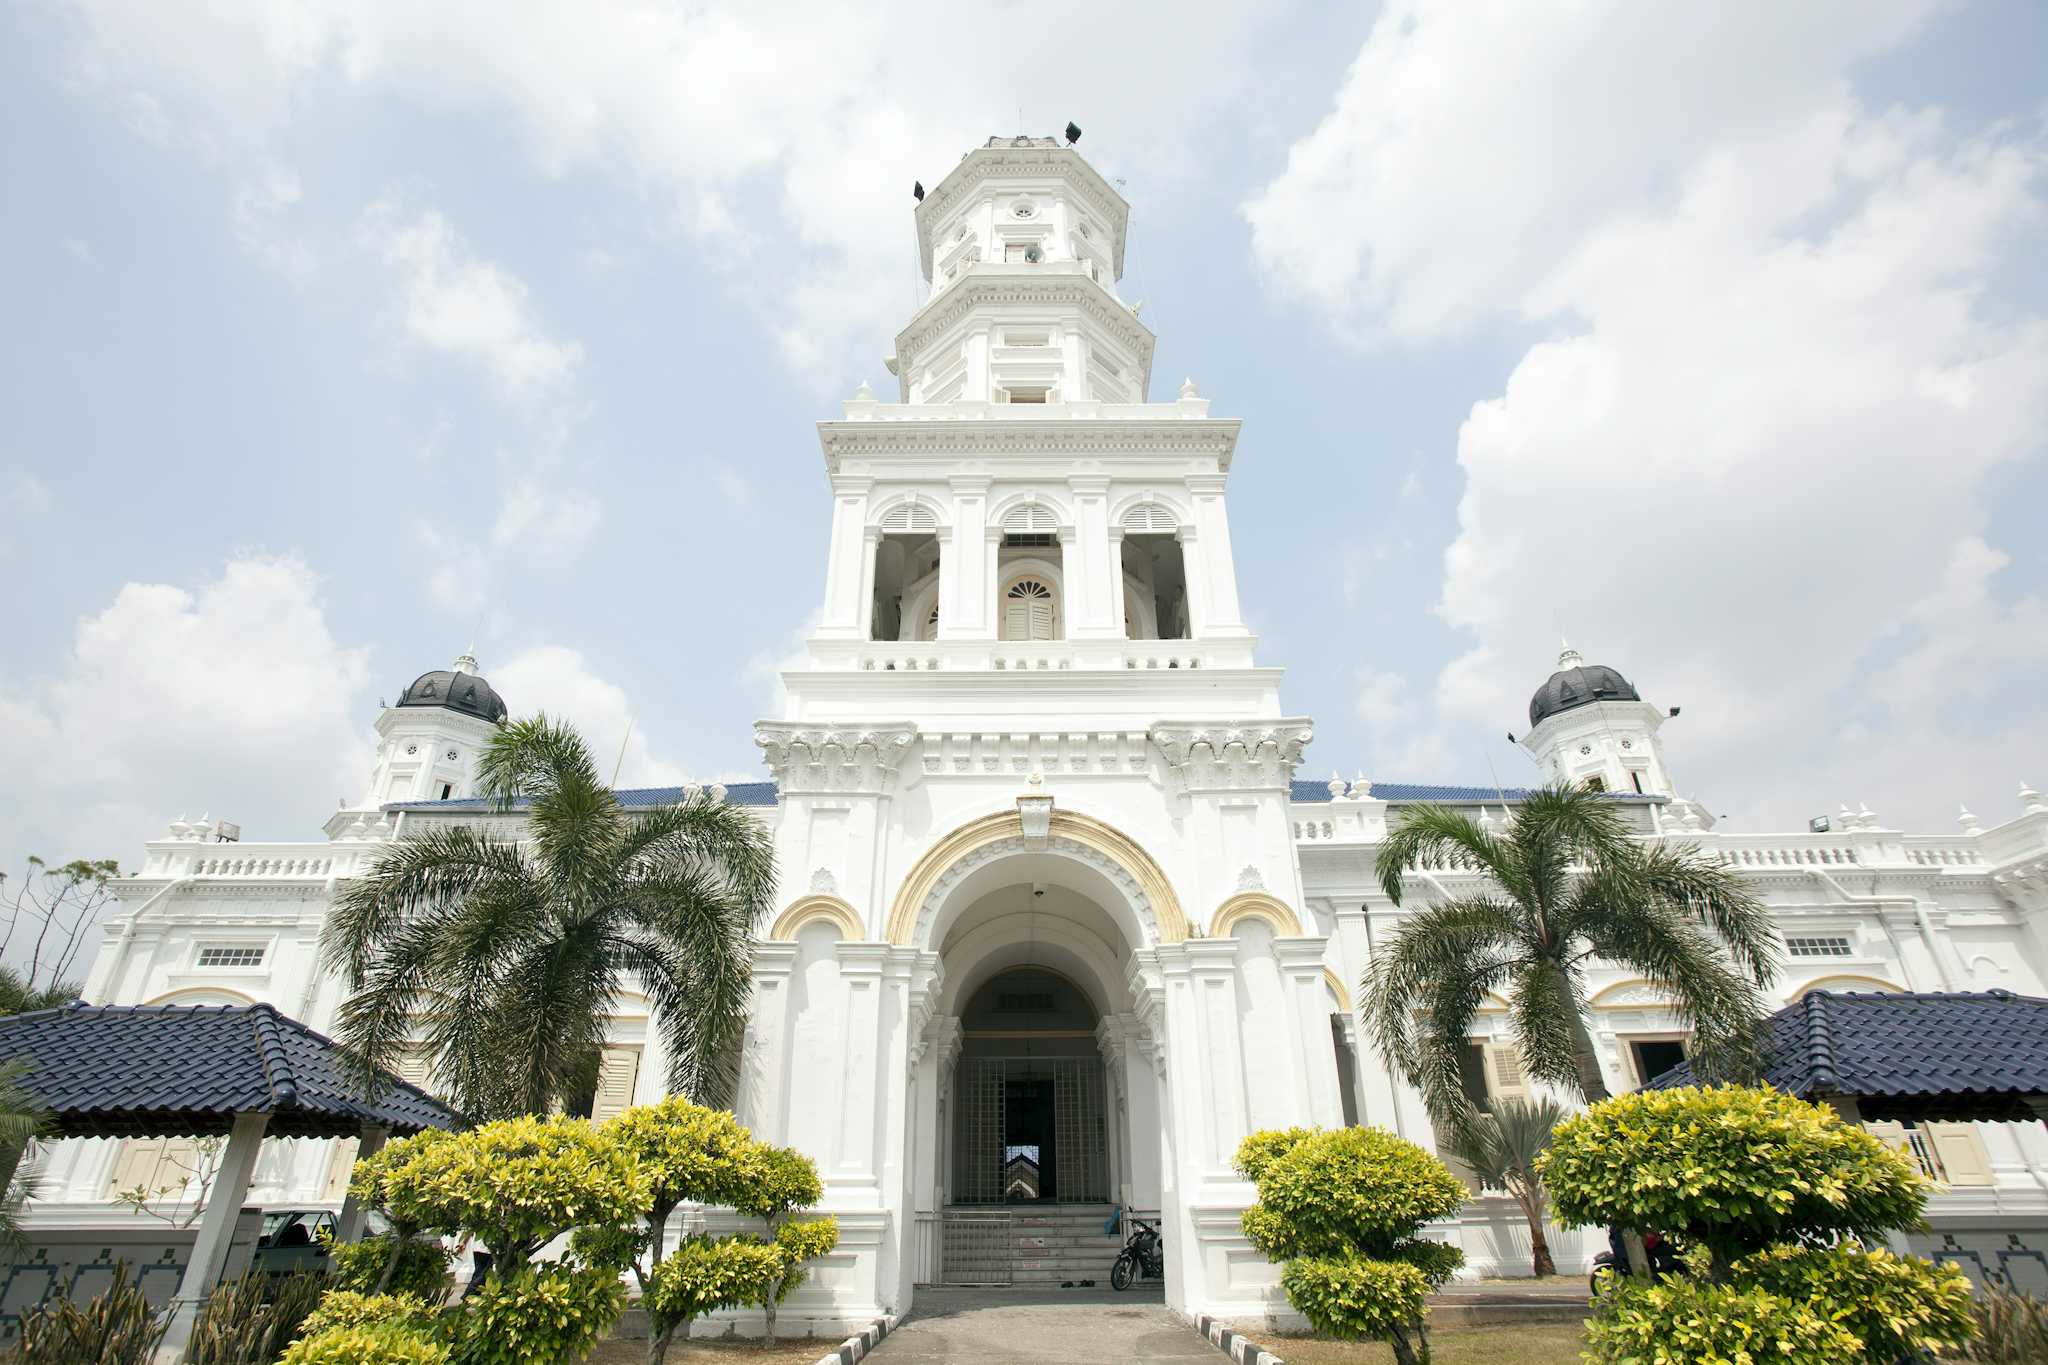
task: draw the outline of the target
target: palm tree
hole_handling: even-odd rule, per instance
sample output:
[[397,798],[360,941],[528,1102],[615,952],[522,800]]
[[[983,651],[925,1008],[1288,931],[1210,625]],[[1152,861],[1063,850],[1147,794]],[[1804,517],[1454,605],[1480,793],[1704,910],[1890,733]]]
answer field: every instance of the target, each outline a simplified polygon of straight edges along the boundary
[[613,1004],[629,977],[649,998],[666,1046],[670,1091],[717,1104],[727,1096],[749,995],[752,933],[774,892],[774,860],[768,835],[749,815],[706,795],[629,815],[600,776],[586,744],[572,727],[541,716],[501,726],[478,762],[478,790],[505,811],[524,806],[524,827],[517,839],[460,827],[436,828],[397,843],[337,897],[324,937],[323,957],[352,993],[340,1011],[338,1033],[363,1070],[393,1066],[402,1050],[422,1045],[450,1102],[476,1119],[542,1111],[588,1090]]
[[51,981],[42,985],[32,985],[24,975],[12,966],[0,965],[0,1017],[63,1006],[78,998],[80,988],[77,982]]
[[1547,788],[1527,795],[1503,831],[1439,804],[1411,805],[1379,851],[1376,869],[1383,890],[1399,906],[1410,876],[1433,867],[1481,873],[1488,884],[1410,915],[1380,950],[1363,980],[1369,1026],[1385,1056],[1398,1060],[1440,1124],[1454,1131],[1468,1127],[1474,1115],[1463,1086],[1463,1057],[1473,1020],[1490,992],[1504,996],[1526,1073],[1559,1088],[1575,1089],[1590,1103],[1609,1097],[1587,1024],[1583,972],[1595,960],[1632,971],[1661,990],[1692,1033],[1691,1059],[1702,1075],[1738,1077],[1752,1069],[1763,990],[1776,971],[1780,944],[1765,910],[1738,875],[1689,846],[1634,839],[1612,798],[1579,788]]
[[1550,1145],[1552,1129],[1563,1118],[1564,1110],[1552,1100],[1508,1100],[1496,1105],[1472,1126],[1454,1136],[1450,1145],[1484,1188],[1503,1190],[1514,1198],[1523,1211],[1530,1230],[1533,1275],[1540,1279],[1557,1273],[1544,1230],[1547,1195],[1535,1166],[1536,1158]]
[[32,1065],[27,1059],[15,1058],[0,1064],[0,1249],[15,1254],[26,1250],[19,1219],[24,1204],[35,1195],[34,1183],[25,1164],[32,1142],[48,1132],[49,1116],[33,1093],[21,1084]]

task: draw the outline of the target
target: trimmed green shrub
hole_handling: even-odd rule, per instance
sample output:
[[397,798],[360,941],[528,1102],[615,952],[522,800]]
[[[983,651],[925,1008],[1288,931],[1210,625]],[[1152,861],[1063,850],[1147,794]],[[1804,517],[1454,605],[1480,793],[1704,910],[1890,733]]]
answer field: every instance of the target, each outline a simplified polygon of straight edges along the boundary
[[1269,1259],[1284,1262],[1281,1281],[1291,1304],[1323,1332],[1346,1339],[1387,1340],[1401,1365],[1415,1365],[1428,1357],[1425,1296],[1449,1278],[1463,1261],[1459,1248],[1419,1238],[1421,1225],[1455,1212],[1467,1200],[1467,1189],[1436,1156],[1381,1129],[1353,1127],[1330,1131],[1291,1130],[1253,1134],[1240,1145],[1235,1165],[1258,1186],[1258,1202],[1241,1216],[1245,1236]]
[[1886,1231],[1918,1223],[1928,1186],[1912,1162],[1828,1109],[1769,1089],[1727,1087],[1636,1091],[1601,1102],[1559,1124],[1538,1166],[1560,1221],[1570,1225],[1618,1225],[1673,1235],[1689,1246],[1707,1248],[1718,1266],[1771,1245],[1840,1233],[1876,1243]]
[[1827,1249],[1783,1245],[1746,1258],[1732,1267],[1733,1278],[1794,1302],[1805,1302],[1859,1339],[1871,1361],[1883,1362],[1962,1347],[1977,1335],[1970,1282],[1960,1268],[1850,1243]]
[[451,1365],[549,1365],[582,1360],[619,1318],[626,1306],[626,1290],[614,1270],[597,1267],[527,1267],[506,1276],[494,1276],[481,1287],[471,1291],[452,1318]]
[[775,1316],[780,1303],[804,1280],[804,1263],[832,1250],[838,1243],[838,1228],[835,1218],[801,1223],[787,1221],[796,1211],[814,1206],[824,1193],[813,1161],[794,1149],[757,1144],[747,1162],[749,1176],[735,1201],[736,1211],[765,1220],[778,1255],[775,1271],[764,1281],[752,1301],[763,1308],[768,1339],[776,1336]]
[[425,1231],[474,1234],[493,1254],[498,1272],[517,1273],[544,1244],[580,1226],[636,1223],[651,1206],[650,1181],[633,1153],[605,1128],[563,1115],[519,1118],[486,1123],[460,1135],[441,1135],[422,1145],[417,1138],[390,1144],[378,1155],[385,1163],[373,1178],[395,1222]]
[[427,1303],[410,1295],[390,1294],[375,1295],[347,1290],[335,1290],[326,1294],[305,1321],[303,1334],[310,1335],[335,1329],[364,1327],[392,1322],[424,1328],[433,1321],[433,1307]]
[[392,1321],[375,1325],[330,1329],[301,1339],[285,1352],[278,1365],[448,1365],[450,1354],[448,1348],[419,1330]]
[[[329,1243],[329,1286],[368,1294],[376,1292],[382,1280],[385,1292],[411,1295],[437,1304],[446,1294],[453,1251],[437,1239],[380,1234],[349,1243]],[[388,1277],[384,1274],[396,1248],[397,1255]]]
[[188,1349],[189,1365],[270,1365],[303,1330],[302,1326],[323,1293],[325,1276],[306,1274],[273,1277],[254,1269],[238,1279],[218,1284],[200,1308]]
[[649,1310],[651,1324],[665,1346],[670,1335],[678,1331],[686,1336],[691,1320],[722,1308],[737,1307],[756,1302],[762,1287],[783,1271],[782,1255],[774,1245],[754,1238],[713,1238],[699,1235],[685,1238],[653,1272],[642,1304]]
[[1777,1365],[1837,1365],[1862,1358],[1862,1345],[1852,1333],[1809,1305],[1784,1298],[1759,1288],[1713,1285],[1684,1277],[1648,1283],[1622,1279],[1602,1295],[1586,1329],[1589,1360],[1598,1365],[1733,1365],[1737,1362]]

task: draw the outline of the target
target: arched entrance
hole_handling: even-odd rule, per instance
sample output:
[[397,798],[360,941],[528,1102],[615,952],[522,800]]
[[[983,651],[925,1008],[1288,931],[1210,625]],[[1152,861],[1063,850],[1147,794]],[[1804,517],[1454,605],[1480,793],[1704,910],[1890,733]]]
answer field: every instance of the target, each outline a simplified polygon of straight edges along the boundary
[[960,1016],[962,1045],[954,1083],[959,1097],[954,1118],[951,1205],[1103,1204],[1110,1199],[1103,1061],[1098,1051],[1099,1015],[1085,993],[1060,973],[1038,965],[1008,968],[981,985]]

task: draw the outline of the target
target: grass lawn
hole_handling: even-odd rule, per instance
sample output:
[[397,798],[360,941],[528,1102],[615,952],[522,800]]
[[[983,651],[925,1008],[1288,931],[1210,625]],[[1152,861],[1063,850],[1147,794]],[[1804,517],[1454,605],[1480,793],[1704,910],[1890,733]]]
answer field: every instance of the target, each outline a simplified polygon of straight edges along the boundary
[[[1584,1341],[1582,1327],[1577,1324],[1549,1323],[1539,1324],[1436,1329],[1430,1333],[1434,1365],[1579,1365]],[[1252,1335],[1253,1340],[1277,1354],[1288,1365],[1391,1365],[1394,1358],[1390,1347],[1383,1343],[1357,1344],[1278,1334]]]
[[[836,1349],[840,1340],[779,1338],[771,1351],[757,1340],[679,1340],[673,1343],[666,1357],[667,1365],[812,1365],[822,1356]],[[602,1342],[587,1360],[589,1365],[641,1365],[647,1359],[645,1339],[613,1339]]]

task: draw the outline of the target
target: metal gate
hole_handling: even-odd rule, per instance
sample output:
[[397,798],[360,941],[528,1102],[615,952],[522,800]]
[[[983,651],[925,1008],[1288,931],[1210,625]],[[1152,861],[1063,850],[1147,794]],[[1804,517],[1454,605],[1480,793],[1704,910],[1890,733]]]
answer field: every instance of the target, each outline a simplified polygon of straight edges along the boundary
[[1053,1201],[1059,1203],[1101,1203],[1108,1199],[1108,1171],[1101,1060],[1093,1057],[1064,1058],[963,1058],[956,1082],[960,1109],[951,1203],[960,1204],[1002,1204],[1006,1198],[1007,1084],[1012,1079],[1051,1079],[1053,1099],[1052,1144],[1056,1175]]
[[947,1210],[941,1216],[941,1283],[957,1285],[1008,1285],[1011,1281],[1014,1253],[1010,1213],[1000,1210]]

